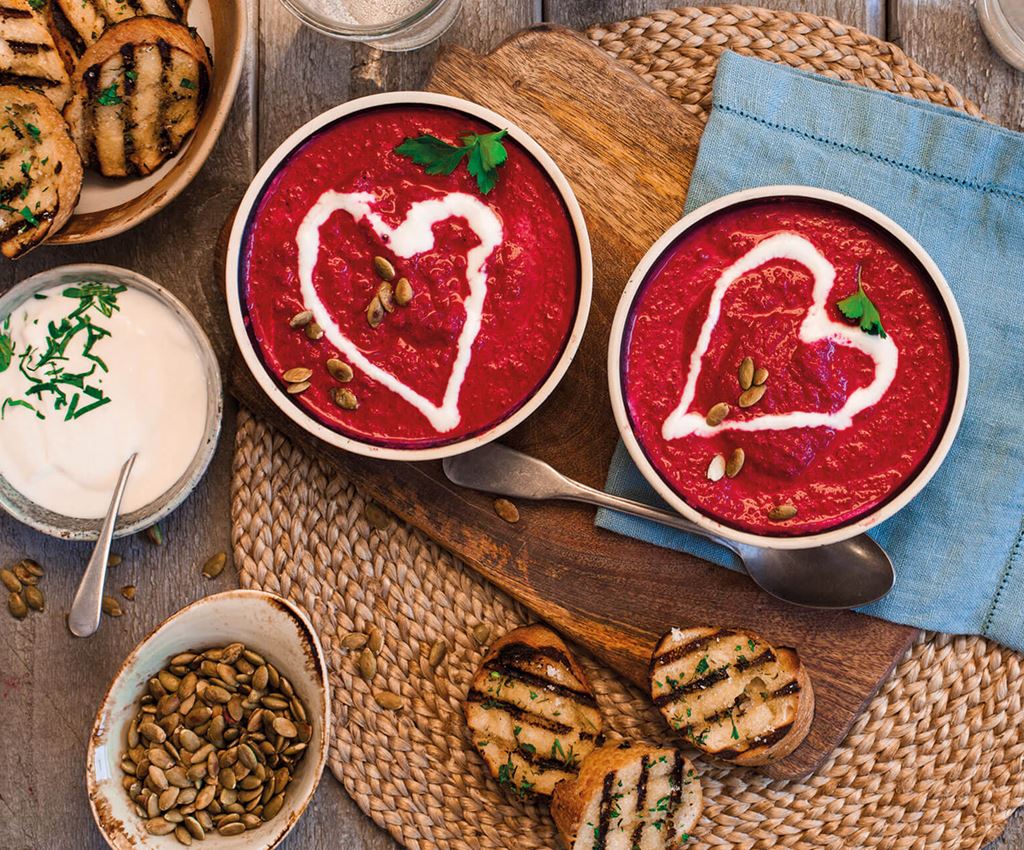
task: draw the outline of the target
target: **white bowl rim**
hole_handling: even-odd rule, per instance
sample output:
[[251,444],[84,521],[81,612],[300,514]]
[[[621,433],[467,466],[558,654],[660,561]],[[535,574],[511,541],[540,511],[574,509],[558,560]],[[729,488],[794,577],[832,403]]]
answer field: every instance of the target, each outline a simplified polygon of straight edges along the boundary
[[[117,523],[113,539],[120,539],[137,533],[163,520],[177,509],[194,491],[203,479],[216,452],[223,423],[223,385],[219,362],[205,331],[185,304],[165,287],[137,271],[107,264],[85,262],[68,264],[43,270],[20,281],[0,296],[0,305],[14,300],[23,292],[62,274],[105,275],[119,279],[148,294],[172,309],[197,343],[198,353],[209,378],[208,395],[215,405],[207,413],[208,426],[189,466],[198,463],[190,476],[186,470],[170,489],[149,504],[132,513],[137,513],[150,507],[154,508],[128,524]],[[74,530],[56,525],[20,510],[1,497],[0,508],[20,522],[51,537],[71,541],[93,541],[97,539],[103,519],[94,519],[95,528],[87,530]],[[69,520],[90,521],[66,516]],[[54,518],[61,518],[60,514],[50,512]],[[0,319],[4,318],[4,311],[0,309]]]
[[114,847],[103,824],[97,806],[98,784],[92,768],[98,741],[102,738],[101,722],[108,709],[112,694],[122,681],[135,667],[142,652],[157,635],[173,622],[185,617],[194,616],[197,610],[212,603],[218,603],[240,598],[262,599],[268,603],[281,606],[304,630],[315,650],[319,681],[323,684],[323,728],[321,745],[313,772],[313,782],[309,793],[298,806],[285,831],[275,837],[270,847],[276,847],[292,830],[314,797],[326,765],[330,747],[332,714],[329,672],[323,647],[318,634],[306,614],[289,599],[270,592],[253,589],[232,589],[198,599],[175,612],[160,623],[141,639],[122,663],[117,673],[105,691],[91,729],[86,756],[86,782],[90,806],[97,828],[109,846]]
[[[331,445],[359,455],[378,459],[416,461],[439,459],[467,452],[498,438],[523,422],[538,409],[560,382],[574,359],[586,327],[592,299],[593,274],[591,245],[583,213],[568,181],[550,156],[528,133],[502,115],[464,99],[430,92],[401,91],[358,98],[328,110],[300,127],[281,144],[259,170],[242,199],[232,226],[226,254],[226,292],[230,319],[236,342],[251,374],[276,407],[306,432]],[[558,358],[544,381],[518,409],[491,428],[469,437],[445,445],[414,448],[374,445],[328,428],[294,404],[272,378],[252,343],[245,325],[238,270],[244,235],[252,210],[279,166],[298,147],[325,126],[354,113],[389,105],[428,105],[444,107],[465,113],[498,127],[507,127],[510,137],[523,146],[541,166],[555,185],[567,210],[575,232],[580,262],[579,295],[574,323]]]
[[[805,185],[769,185],[742,190],[728,194],[695,209],[669,228],[652,246],[640,261],[629,279],[621,297],[612,323],[608,349],[609,390],[614,414],[620,435],[632,459],[646,480],[671,507],[715,536],[741,544],[774,549],[805,549],[836,543],[863,533],[894,515],[911,501],[935,474],[945,458],[959,429],[966,405],[969,379],[969,352],[966,332],[961,313],[947,281],[935,262],[915,238],[893,220],[868,204],[838,192]],[[920,262],[939,293],[949,317],[957,353],[957,379],[952,404],[944,430],[925,465],[897,494],[869,513],[840,527],[812,534],[784,537],[755,534],[731,527],[695,509],[668,485],[647,458],[632,430],[622,390],[620,369],[625,332],[634,299],[650,270],[679,236],[702,220],[724,209],[753,200],[771,197],[794,197],[829,202],[860,214],[892,235]]]

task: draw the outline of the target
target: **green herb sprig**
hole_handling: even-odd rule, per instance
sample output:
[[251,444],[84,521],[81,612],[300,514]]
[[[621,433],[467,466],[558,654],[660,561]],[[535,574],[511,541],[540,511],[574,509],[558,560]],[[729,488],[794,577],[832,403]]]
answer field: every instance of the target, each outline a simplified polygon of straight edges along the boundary
[[837,302],[837,306],[843,316],[853,322],[858,323],[861,329],[870,335],[875,335],[885,339],[887,335],[882,325],[880,313],[863,289],[862,278],[862,268],[859,264],[856,271],[857,283],[857,292]]
[[476,179],[480,192],[485,195],[489,194],[497,183],[498,173],[497,169],[507,161],[508,153],[502,141],[509,131],[502,130],[486,134],[468,134],[461,137],[462,145],[456,146],[427,133],[414,138],[407,138],[394,150],[400,155],[412,159],[415,163],[424,167],[427,174],[452,174],[463,160],[467,159],[467,169]]

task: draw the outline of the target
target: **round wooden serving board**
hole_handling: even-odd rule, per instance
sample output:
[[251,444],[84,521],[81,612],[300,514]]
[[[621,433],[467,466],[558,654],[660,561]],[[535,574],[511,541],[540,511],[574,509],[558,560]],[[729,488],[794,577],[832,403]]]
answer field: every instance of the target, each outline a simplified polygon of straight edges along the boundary
[[[645,686],[649,655],[657,639],[672,626],[701,623],[751,628],[774,643],[797,648],[813,676],[817,709],[810,736],[794,754],[764,771],[779,779],[804,777],[825,760],[916,635],[914,629],[847,612],[815,612],[788,606],[759,591],[746,577],[696,559],[594,528],[594,509],[572,504],[520,503],[521,522],[510,526],[494,514],[492,497],[455,487],[444,478],[440,463],[403,464],[368,460],[316,443],[280,414],[259,390],[236,351],[227,372],[234,394],[247,406],[336,465],[358,487],[462,558],[465,562],[638,685]],[[583,209],[591,235],[595,266],[594,301],[586,336],[567,377],[541,410],[506,440],[591,486],[602,487],[617,435],[608,399],[605,359],[610,322],[620,294],[635,264],[666,228],[680,217],[703,126],[690,113],[577,35],[565,29],[543,27],[522,31],[485,57],[455,48],[441,54],[428,88],[473,100],[514,120],[546,148],[570,181]]]

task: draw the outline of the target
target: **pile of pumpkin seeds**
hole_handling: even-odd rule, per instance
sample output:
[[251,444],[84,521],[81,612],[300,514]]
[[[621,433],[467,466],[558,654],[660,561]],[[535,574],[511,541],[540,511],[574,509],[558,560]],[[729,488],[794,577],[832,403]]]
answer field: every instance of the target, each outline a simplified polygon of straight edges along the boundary
[[123,785],[150,835],[173,835],[186,847],[214,831],[224,836],[239,835],[273,819],[281,810],[295,769],[304,756],[313,733],[306,710],[290,682],[262,656],[237,642],[225,646],[178,654],[149,681],[127,733],[127,747],[122,757]]
[[25,618],[30,610],[40,612],[45,609],[45,595],[38,585],[40,579],[44,574],[42,567],[34,560],[26,558],[15,564],[10,568],[0,570],[0,581],[8,592],[8,610],[13,617],[20,620]]
[[367,321],[372,328],[378,327],[383,321],[386,314],[393,313],[396,305],[403,307],[410,303],[414,294],[410,283],[407,278],[402,277],[395,283],[397,273],[392,263],[384,257],[376,256],[374,260],[374,268],[380,280],[377,291],[366,308]]

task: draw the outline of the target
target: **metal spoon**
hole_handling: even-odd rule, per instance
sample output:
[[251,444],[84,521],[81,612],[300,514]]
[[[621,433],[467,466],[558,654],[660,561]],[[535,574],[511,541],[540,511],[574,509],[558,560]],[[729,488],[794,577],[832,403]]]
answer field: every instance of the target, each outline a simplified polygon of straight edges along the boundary
[[69,630],[76,636],[84,638],[93,635],[99,627],[104,586],[111,545],[122,498],[137,454],[133,453],[122,467],[107,514],[102,526],[94,549],[73,601],[68,619]]
[[883,596],[892,588],[896,576],[887,552],[865,534],[839,543],[810,549],[787,550],[762,548],[721,538],[678,515],[600,491],[569,479],[544,462],[499,444],[490,444],[465,454],[444,459],[444,472],[453,483],[490,493],[529,499],[552,499],[577,501],[609,508],[693,533],[726,547],[738,555],[751,578],[766,592],[786,602],[812,608],[842,609],[862,606]]

